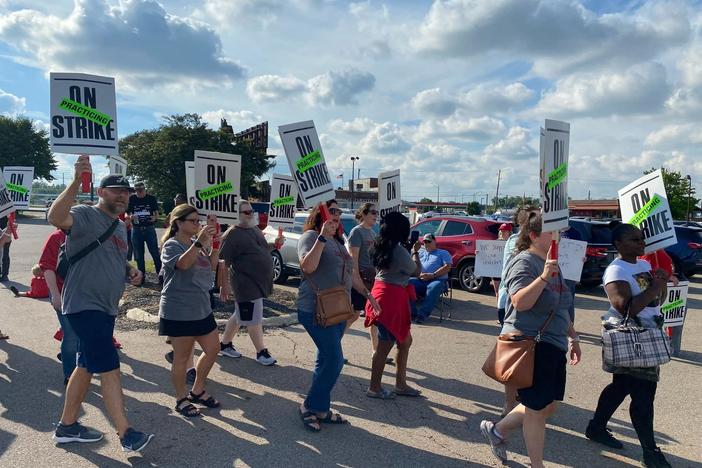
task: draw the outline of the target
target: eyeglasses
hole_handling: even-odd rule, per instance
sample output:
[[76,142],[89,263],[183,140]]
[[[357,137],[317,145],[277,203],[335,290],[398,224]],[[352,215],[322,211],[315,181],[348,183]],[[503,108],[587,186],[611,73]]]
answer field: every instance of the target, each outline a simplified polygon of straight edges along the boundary
[[250,215],[254,213],[254,211],[252,210],[243,210],[240,212],[246,215]]
[[186,222],[190,222],[194,224],[200,224],[200,222],[199,218],[186,218],[181,220],[181,221]]
[[332,208],[328,208],[329,213],[332,215],[340,215],[342,212],[342,210],[338,208],[330,207]]
[[378,211],[376,210],[370,210],[366,213],[369,214],[374,215],[378,215]]

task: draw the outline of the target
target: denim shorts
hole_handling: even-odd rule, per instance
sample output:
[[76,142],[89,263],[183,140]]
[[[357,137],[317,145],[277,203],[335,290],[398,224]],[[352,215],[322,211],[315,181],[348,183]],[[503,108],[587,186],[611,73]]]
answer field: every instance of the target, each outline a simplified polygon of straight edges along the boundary
[[85,368],[88,373],[105,373],[120,368],[118,353],[112,341],[116,317],[102,311],[88,310],[65,315],[79,340],[78,347],[77,366]]

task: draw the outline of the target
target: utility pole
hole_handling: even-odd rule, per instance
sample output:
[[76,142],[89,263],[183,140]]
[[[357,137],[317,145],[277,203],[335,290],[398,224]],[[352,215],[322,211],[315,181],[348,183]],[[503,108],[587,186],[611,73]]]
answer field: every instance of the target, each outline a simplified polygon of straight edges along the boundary
[[[360,160],[360,157],[355,156],[351,156],[350,158],[352,162],[351,186],[351,209],[354,209],[355,187],[354,173],[355,171],[355,161]],[[359,170],[359,175],[360,173],[360,168]]]
[[689,225],[690,219],[690,211],[691,191],[691,176],[687,174],[686,178],[688,182],[688,191],[687,204],[686,217],[686,221]]
[[499,188],[500,184],[501,170],[498,170],[497,186],[496,190],[495,207],[495,212],[497,211],[499,199]]

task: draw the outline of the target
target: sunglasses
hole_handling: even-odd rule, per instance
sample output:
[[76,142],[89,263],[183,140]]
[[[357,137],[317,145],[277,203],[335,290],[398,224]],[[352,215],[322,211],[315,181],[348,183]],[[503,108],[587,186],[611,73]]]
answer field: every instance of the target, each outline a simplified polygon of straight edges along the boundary
[[370,210],[366,213],[369,214],[374,215],[378,215],[378,211],[376,210]]
[[335,208],[331,207],[333,208],[328,208],[329,213],[332,215],[340,215],[342,212],[342,210],[338,208]]
[[424,239],[424,241],[422,241],[426,244],[427,243],[431,243],[434,241],[430,239]]
[[254,213],[254,211],[252,210],[243,210],[240,212],[246,215],[250,215]]
[[195,224],[200,224],[200,222],[199,218],[186,218],[181,220],[184,222],[189,222]]

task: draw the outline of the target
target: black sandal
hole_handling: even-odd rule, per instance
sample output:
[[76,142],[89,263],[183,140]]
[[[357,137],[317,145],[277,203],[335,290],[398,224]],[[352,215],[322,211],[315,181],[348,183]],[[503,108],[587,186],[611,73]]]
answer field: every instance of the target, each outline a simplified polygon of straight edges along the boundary
[[[181,399],[176,402],[175,410],[182,415],[189,417],[196,417],[201,414],[199,410],[192,404],[188,397],[186,397]],[[188,402],[185,406],[181,406],[184,402]]]
[[349,424],[349,421],[341,416],[341,414],[329,410],[324,418],[318,418],[319,423],[336,424]]
[[202,396],[207,392],[204,389],[200,394],[196,395],[191,390],[187,398],[193,403],[201,404],[209,408],[216,408],[220,407],[220,402],[210,395],[207,399],[202,399]]
[[306,429],[311,432],[321,432],[321,425],[319,419],[314,412],[308,411],[303,412],[299,409],[299,413],[305,428]]

